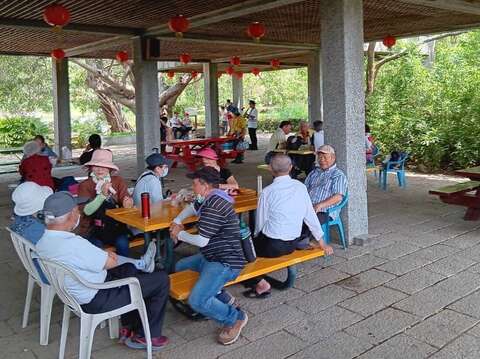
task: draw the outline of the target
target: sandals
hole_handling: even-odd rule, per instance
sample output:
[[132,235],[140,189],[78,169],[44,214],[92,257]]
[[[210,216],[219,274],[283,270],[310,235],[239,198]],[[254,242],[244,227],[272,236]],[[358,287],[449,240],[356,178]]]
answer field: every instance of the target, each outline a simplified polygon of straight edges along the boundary
[[271,296],[271,290],[264,292],[260,294],[254,289],[256,288],[252,288],[242,293],[244,297],[248,298],[265,299]]

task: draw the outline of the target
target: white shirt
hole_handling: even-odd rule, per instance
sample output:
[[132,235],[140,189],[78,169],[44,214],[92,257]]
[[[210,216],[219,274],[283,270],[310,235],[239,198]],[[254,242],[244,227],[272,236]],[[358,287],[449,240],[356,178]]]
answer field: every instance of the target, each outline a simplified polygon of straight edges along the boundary
[[313,135],[314,137],[314,144],[315,152],[317,152],[320,147],[324,145],[324,131],[322,130],[318,131],[315,131]]
[[[107,252],[95,246],[85,239],[72,233],[63,231],[46,230],[44,234],[36,245],[36,250],[39,257],[58,262],[67,266],[73,270],[79,277],[89,282],[99,284],[104,283],[108,271],[104,269],[108,256]],[[88,304],[94,297],[99,290],[87,288],[72,278],[68,277],[65,280],[66,290],[81,304]]]
[[179,118],[177,117],[172,117],[171,119],[167,121],[167,126],[173,128],[177,128],[181,127],[181,123]]
[[250,108],[248,112],[248,128],[257,128],[258,124],[258,112],[256,108]]
[[153,204],[163,200],[163,194],[161,181],[159,177],[151,170],[147,170],[139,176],[134,188],[133,194],[133,198],[134,204],[137,208],[141,208],[141,194],[148,191],[150,198],[150,203]]
[[260,232],[269,237],[286,241],[290,241],[300,237],[302,228],[303,222],[308,226],[314,238],[319,241],[323,238],[323,232],[320,223],[314,209],[306,188],[300,181],[292,179],[288,175],[275,178],[272,184],[264,188],[261,193],[257,209],[256,220],[255,237]]
[[271,135],[267,149],[267,153],[273,151],[279,147],[279,145],[286,142],[286,136],[284,132],[281,128],[279,128]]

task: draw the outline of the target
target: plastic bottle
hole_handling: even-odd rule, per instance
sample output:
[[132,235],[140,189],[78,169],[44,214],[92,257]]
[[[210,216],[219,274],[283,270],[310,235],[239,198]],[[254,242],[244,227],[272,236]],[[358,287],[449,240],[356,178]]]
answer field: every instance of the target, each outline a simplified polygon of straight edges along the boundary
[[63,146],[62,149],[62,158],[65,160],[71,160],[72,158],[72,153],[70,149],[67,146]]

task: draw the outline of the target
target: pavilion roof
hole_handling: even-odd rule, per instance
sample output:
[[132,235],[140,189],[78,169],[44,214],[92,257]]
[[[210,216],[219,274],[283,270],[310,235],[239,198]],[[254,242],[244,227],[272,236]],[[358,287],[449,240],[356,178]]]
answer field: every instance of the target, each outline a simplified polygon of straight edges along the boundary
[[[196,62],[212,61],[221,64],[228,63],[229,58],[234,55],[239,56],[243,62],[265,69],[272,58],[279,58],[286,67],[294,67],[309,63],[312,51],[320,47],[320,14],[322,10],[318,0],[251,0],[244,1],[232,0],[164,0],[160,1],[124,0],[62,0],[58,2],[67,7],[71,14],[71,21],[59,35],[42,21],[43,10],[52,0],[0,0],[0,53],[28,55],[48,55],[53,48],[60,47],[67,50],[67,56],[84,57],[114,58],[117,51],[126,50],[131,54],[131,40],[133,36],[146,35],[158,38],[160,42],[160,61],[176,61],[181,53],[188,52]],[[364,27],[365,41],[378,40],[387,35],[402,37],[477,27],[480,23],[480,0],[364,0]],[[167,21],[180,12],[191,20],[191,28],[182,39],[177,39],[168,28]],[[267,32],[264,38],[257,44],[246,35],[246,26],[253,21],[260,21],[265,24]]]

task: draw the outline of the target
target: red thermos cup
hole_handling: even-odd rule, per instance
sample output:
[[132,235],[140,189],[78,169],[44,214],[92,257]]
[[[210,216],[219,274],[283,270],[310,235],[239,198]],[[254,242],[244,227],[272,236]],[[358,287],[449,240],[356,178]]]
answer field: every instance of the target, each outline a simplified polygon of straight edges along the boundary
[[141,193],[141,205],[142,217],[145,218],[149,218],[151,217],[150,210],[150,200],[148,191],[143,193]]

